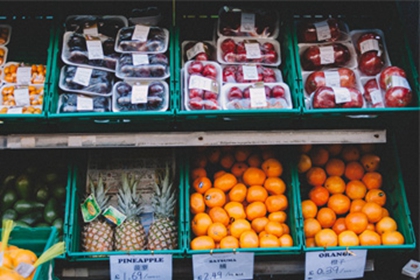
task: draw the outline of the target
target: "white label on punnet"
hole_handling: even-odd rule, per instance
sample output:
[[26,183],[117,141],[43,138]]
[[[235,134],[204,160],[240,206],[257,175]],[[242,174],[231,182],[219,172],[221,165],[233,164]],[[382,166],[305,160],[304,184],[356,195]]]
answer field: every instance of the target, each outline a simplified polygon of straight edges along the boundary
[[147,54],[133,54],[132,56],[133,64],[134,66],[141,65],[145,65],[149,64],[149,59]]
[[15,268],[15,271],[23,277],[26,278],[30,276],[31,274],[35,269],[35,267],[33,265],[22,262]]
[[31,74],[32,68],[30,67],[18,67],[17,69],[16,78],[17,84],[21,84],[26,85],[30,84],[31,80]]
[[192,59],[200,53],[205,53],[204,43],[200,42],[198,42],[191,48],[186,51],[186,55],[188,60],[190,60]]
[[15,88],[14,92],[14,96],[15,100],[17,106],[23,106],[30,105],[29,89],[28,88],[24,88],[20,89]]
[[319,47],[320,53],[320,58],[321,62],[319,62],[323,65],[329,64],[333,64],[335,60],[334,55],[334,50],[333,46],[322,46],[324,47]]
[[370,93],[371,98],[372,102],[373,106],[374,105],[378,104],[383,103],[383,99],[381,91],[378,89],[376,90],[375,90],[371,92]]
[[245,43],[246,57],[248,59],[257,59],[261,58],[261,54],[260,45],[257,43]]
[[379,44],[378,40],[374,39],[369,39],[360,43],[360,50],[362,54],[369,51],[375,50],[376,51],[380,51]]
[[147,103],[148,89],[148,85],[135,85],[132,87],[131,102],[133,104],[143,104]]
[[254,65],[250,66],[246,65],[243,65],[242,67],[244,79],[247,80],[258,80],[258,71],[256,66]]
[[389,87],[387,88],[398,87],[403,87],[408,89],[411,90],[411,88],[406,78],[399,76],[391,76],[391,82]]
[[90,68],[86,68],[78,67],[76,70],[75,74],[72,81],[83,86],[88,86],[90,81],[91,76],[93,71],[94,70]]
[[259,87],[257,88],[250,88],[250,99],[251,107],[253,108],[266,107],[267,105],[267,101],[265,93],[265,88],[263,87]]
[[[21,114],[23,112],[23,108],[21,107],[12,107],[8,109],[7,114]],[[0,266],[1,268],[1,264]]]
[[326,86],[335,87],[339,87],[341,86],[340,81],[340,76],[338,71],[324,71],[325,80],[326,84]]
[[322,41],[327,40],[331,38],[331,35],[330,28],[327,21],[323,21],[315,23],[314,24],[316,30],[317,38],[318,41]]
[[240,31],[243,32],[251,32],[255,31],[255,14],[253,13],[241,13],[241,22]]
[[211,79],[200,76],[195,75],[191,75],[193,76],[190,76],[188,88],[191,89],[200,89],[209,91],[213,92],[217,92],[217,88],[215,82]]
[[88,52],[88,56],[89,60],[105,59],[104,58],[104,56],[102,44],[100,40],[86,40],[86,43]]
[[92,111],[93,109],[93,98],[87,97],[77,96],[77,111]]
[[142,42],[146,42],[148,38],[149,30],[150,32],[150,27],[148,26],[140,25],[136,25],[132,36],[132,40],[136,40]]
[[332,87],[335,97],[335,101],[337,104],[349,102],[351,101],[351,95],[349,89],[342,87]]
[[97,36],[99,35],[98,29],[96,25],[96,24],[90,27],[86,28],[83,29],[83,33],[84,35]]

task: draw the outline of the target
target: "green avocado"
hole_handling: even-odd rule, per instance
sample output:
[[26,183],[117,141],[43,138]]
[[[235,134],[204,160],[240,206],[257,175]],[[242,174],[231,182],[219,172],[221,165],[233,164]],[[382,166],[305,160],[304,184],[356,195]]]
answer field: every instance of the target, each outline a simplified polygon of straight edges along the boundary
[[50,224],[56,219],[59,217],[59,213],[58,204],[57,200],[54,198],[50,198],[45,206],[44,213],[44,218],[45,222],[50,223]]
[[17,227],[31,227],[26,223],[22,221],[18,220],[14,222],[14,225]]
[[42,203],[33,201],[23,200],[23,199],[15,202],[14,206],[13,204],[13,208],[18,214],[22,214],[23,215],[29,213],[33,211],[41,210],[46,206]]
[[7,210],[5,209],[10,209],[18,199],[18,197],[17,193],[13,190],[10,189],[10,190],[5,191],[2,196],[0,202],[1,200],[1,207],[0,207],[2,211]]
[[56,184],[57,185],[53,186],[51,192],[53,197],[57,199],[59,201],[64,201],[66,197],[66,187],[62,185]]
[[29,177],[26,175],[21,175],[16,179],[15,186],[17,192],[19,196],[23,199],[27,199],[31,198],[32,194],[32,192],[31,183]]
[[36,190],[35,195],[35,200],[39,202],[46,203],[48,200],[50,196],[49,189],[47,186],[45,186]]
[[47,172],[44,176],[44,182],[50,184],[51,184],[57,181],[59,177],[59,175],[55,172]]
[[53,221],[52,226],[55,226],[57,229],[60,236],[63,232],[63,226],[64,222],[62,218],[58,218]]
[[24,222],[30,226],[32,226],[36,224],[37,222],[41,221],[43,216],[42,211],[36,211],[24,215],[19,218],[18,221]]
[[47,223],[43,222],[40,222],[36,224],[35,223],[35,227],[50,227],[51,225]]
[[18,217],[18,213],[14,210],[12,209],[8,209],[4,211],[2,215],[2,220],[6,220],[6,219],[15,221]]

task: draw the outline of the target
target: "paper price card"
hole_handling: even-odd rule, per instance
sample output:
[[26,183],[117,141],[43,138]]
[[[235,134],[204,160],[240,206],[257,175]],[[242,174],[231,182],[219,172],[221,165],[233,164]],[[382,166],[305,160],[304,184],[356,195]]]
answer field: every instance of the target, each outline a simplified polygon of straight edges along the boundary
[[196,75],[192,75],[189,80],[188,89],[200,89],[209,91],[217,93],[218,91],[217,83],[211,79],[203,77]]
[[136,40],[142,42],[146,42],[147,40],[150,29],[150,27],[148,26],[140,25],[136,25],[132,36],[132,40]]
[[27,85],[30,84],[31,80],[31,74],[32,68],[30,67],[18,67],[17,70],[16,74],[16,78],[17,84]]
[[261,54],[260,45],[257,43],[245,43],[246,58],[249,59],[257,59],[261,58]]
[[93,109],[93,98],[87,97],[78,96],[77,99],[77,111],[92,111]]
[[254,88],[250,88],[250,99],[251,107],[253,108],[257,108],[266,107],[267,105],[267,100],[264,87],[258,87]]
[[159,255],[153,254],[155,255],[110,255],[110,280],[135,280],[158,279],[167,280],[172,278],[172,255],[164,254]]
[[90,81],[93,70],[94,69],[78,67],[73,78],[73,82],[79,84],[83,86],[88,86]]
[[104,59],[104,54],[102,44],[100,40],[87,40],[86,43],[87,44],[88,56],[89,60],[100,60]]
[[369,39],[360,43],[360,50],[362,54],[366,52],[374,50],[375,51],[380,51],[379,44],[378,40],[374,39]]
[[241,22],[240,31],[243,32],[251,32],[255,31],[255,14],[253,13],[241,13]]
[[305,262],[305,280],[313,280],[342,279],[346,279],[359,278],[363,277],[366,262],[367,250],[356,250],[348,251],[343,250],[339,251],[329,251],[307,252]]
[[220,254],[197,254],[193,255],[193,270],[194,280],[208,280],[221,279],[226,280],[249,279],[253,279],[254,261],[254,253],[224,253]]
[[318,41],[322,41],[327,40],[331,38],[331,35],[330,28],[327,21],[322,21],[320,22],[314,23],[314,24],[316,31]]
[[148,85],[135,85],[132,87],[131,102],[133,104],[143,104],[147,103],[148,91]]
[[258,70],[256,65],[252,65],[248,66],[247,65],[243,65],[242,67],[244,79],[247,80],[258,80]]
[[320,63],[323,65],[330,64],[334,63],[335,59],[334,54],[334,50],[333,46],[322,46],[324,47],[319,47],[320,55]]
[[149,64],[149,59],[147,54],[133,54],[132,56],[133,64],[134,66],[141,65]]
[[349,102],[351,101],[351,94],[349,89],[344,87],[332,87],[335,97],[335,102],[338,104]]

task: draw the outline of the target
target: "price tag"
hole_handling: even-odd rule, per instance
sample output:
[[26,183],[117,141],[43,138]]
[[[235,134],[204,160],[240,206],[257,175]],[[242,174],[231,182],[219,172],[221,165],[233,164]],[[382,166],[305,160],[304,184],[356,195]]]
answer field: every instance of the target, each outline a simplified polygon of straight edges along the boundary
[[77,96],[77,111],[92,111],[93,109],[93,98],[87,97]]
[[8,109],[7,114],[21,114],[23,112],[23,108],[21,107],[12,107]]
[[258,87],[254,88],[250,88],[250,103],[252,108],[256,108],[267,107],[267,100],[264,87]]
[[101,211],[100,207],[96,200],[95,196],[91,193],[81,205],[81,207],[80,207],[83,219],[86,223],[90,222],[97,218],[100,215]]
[[143,104],[147,103],[148,89],[148,85],[135,85],[132,87],[131,102],[133,104]]
[[411,90],[411,88],[406,78],[399,76],[391,76],[391,81],[389,85],[387,83],[387,89],[394,87],[401,87],[406,88],[410,90]]
[[322,65],[331,64],[333,64],[335,60],[334,55],[334,51],[333,46],[322,46],[324,47],[319,47],[320,53],[321,66]]
[[102,60],[104,59],[104,55],[101,41],[99,40],[86,40],[86,43],[88,52],[88,56],[89,60],[98,60],[96,59]]
[[331,35],[330,28],[327,21],[320,21],[322,22],[318,22],[314,23],[315,29],[316,29],[317,39],[318,41],[322,41],[327,40],[331,38]]
[[375,90],[371,92],[370,93],[371,98],[373,106],[374,105],[379,104],[383,104],[383,97],[381,92],[378,88],[377,90]]
[[256,66],[255,65],[251,66],[243,65],[242,67],[244,79],[247,80],[258,80],[258,71]]
[[258,43],[245,43],[244,46],[245,46],[246,56],[247,59],[257,59],[261,58],[261,52],[260,47]]
[[362,54],[369,51],[375,50],[376,51],[380,51],[379,44],[378,40],[374,39],[369,39],[360,43],[360,50]]
[[241,13],[241,22],[240,31],[243,32],[254,32],[255,30],[255,14],[253,13]]
[[335,97],[335,101],[337,104],[349,102],[351,101],[351,95],[349,89],[344,87],[332,87]]
[[133,280],[156,279],[161,279],[163,280],[172,279],[172,255],[166,254],[155,254],[153,255],[110,255],[110,279],[115,280]]
[[93,69],[87,68],[77,67],[75,74],[73,78],[73,82],[79,84],[83,86],[88,86],[90,82],[91,74],[92,76]]
[[253,279],[254,265],[254,253],[225,253],[221,254],[193,254],[193,270],[194,280],[217,279],[229,280],[244,279]]
[[148,38],[149,30],[150,32],[150,27],[148,26],[140,25],[136,25],[132,36],[132,40],[134,40],[142,42],[146,42]]
[[190,78],[188,88],[191,89],[200,89],[209,91],[217,93],[218,91],[217,87],[217,83],[215,82],[211,79],[200,76],[195,75],[191,75]]
[[366,261],[367,250],[353,250],[352,252],[344,251],[307,252],[305,262],[305,280],[330,279],[346,279],[359,278],[363,277]]
[[200,53],[205,53],[205,50],[204,43],[200,42],[198,42],[191,48],[186,51],[186,55],[188,60],[190,60],[192,59]]
[[31,74],[32,68],[30,67],[18,67],[17,70],[16,74],[16,78],[17,84],[27,85],[30,84],[31,80]]
[[36,268],[32,265],[27,263],[21,262],[15,269],[15,271],[19,274],[24,278],[28,278],[35,269]]
[[36,145],[36,141],[34,137],[22,137],[20,143],[21,141],[21,147],[24,148],[34,148]]
[[133,54],[132,56],[133,64],[134,66],[141,65],[149,64],[149,58],[147,54]]
[[324,71],[325,80],[326,84],[326,86],[335,87],[340,87],[341,85],[340,80],[340,76],[338,72],[339,71]]
[[91,26],[83,29],[83,34],[86,35],[94,36],[98,36],[99,34],[97,26],[97,24],[95,24]]
[[19,88],[21,89],[15,88],[14,93],[15,102],[17,106],[25,106],[30,105],[29,89],[27,88]]

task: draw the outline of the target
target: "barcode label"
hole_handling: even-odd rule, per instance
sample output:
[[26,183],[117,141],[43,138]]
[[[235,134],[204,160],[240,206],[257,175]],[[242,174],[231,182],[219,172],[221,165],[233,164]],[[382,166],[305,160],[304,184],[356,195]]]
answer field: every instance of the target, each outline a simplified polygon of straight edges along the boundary
[[333,46],[326,46],[322,47],[319,47],[320,52],[320,56],[321,64],[323,65],[330,64],[334,63],[335,60],[334,55],[334,51]]
[[323,21],[315,23],[314,24],[316,30],[317,38],[318,41],[322,41],[327,40],[331,38],[331,35],[330,28],[327,21]]
[[148,38],[149,30],[150,32],[150,27],[148,26],[140,25],[136,25],[132,36],[132,40],[136,40],[142,42],[146,42]]

